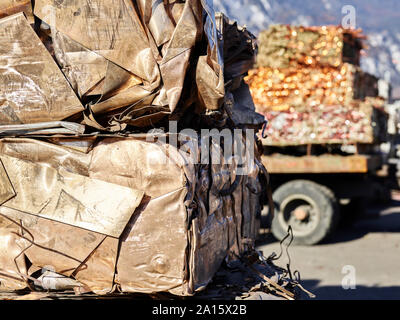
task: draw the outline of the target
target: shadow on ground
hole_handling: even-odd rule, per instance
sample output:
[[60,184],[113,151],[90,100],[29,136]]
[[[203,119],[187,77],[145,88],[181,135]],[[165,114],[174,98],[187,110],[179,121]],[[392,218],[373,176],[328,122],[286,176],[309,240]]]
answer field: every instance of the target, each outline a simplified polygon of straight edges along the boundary
[[[362,238],[368,234],[377,232],[384,233],[386,232],[391,233],[400,232],[400,201],[393,200],[385,206],[379,205],[372,205],[360,218],[350,225],[340,225],[333,235],[328,239],[321,243],[320,245],[332,244],[353,241]],[[277,241],[270,234],[261,236],[257,243],[258,246],[273,243]]]
[[[317,296],[313,300],[382,300],[400,300],[400,286],[378,287],[374,287],[358,286],[354,289],[350,289],[346,290],[342,288],[342,286],[319,286],[320,280],[305,280],[301,282],[304,287],[311,292]],[[311,299],[307,295],[303,293],[302,295],[302,299],[307,300]]]

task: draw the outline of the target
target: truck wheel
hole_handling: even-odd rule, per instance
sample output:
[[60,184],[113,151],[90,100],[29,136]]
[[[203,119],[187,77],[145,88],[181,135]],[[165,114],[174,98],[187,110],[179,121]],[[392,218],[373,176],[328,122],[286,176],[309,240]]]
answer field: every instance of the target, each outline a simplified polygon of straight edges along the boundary
[[288,226],[291,225],[294,236],[293,244],[300,245],[313,245],[318,243],[327,238],[333,232],[337,225],[339,220],[338,205],[332,191],[326,187],[310,181],[304,180],[296,180],[287,183],[278,188],[273,195],[274,202],[279,207],[272,222],[272,234],[279,240],[283,239],[287,233]]

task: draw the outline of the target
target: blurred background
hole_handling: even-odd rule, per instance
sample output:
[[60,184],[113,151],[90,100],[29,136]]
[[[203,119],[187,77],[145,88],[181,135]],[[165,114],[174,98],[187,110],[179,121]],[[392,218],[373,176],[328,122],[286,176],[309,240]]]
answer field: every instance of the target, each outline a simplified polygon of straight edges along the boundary
[[361,28],[368,37],[367,44],[369,48],[364,54],[361,65],[364,70],[393,84],[393,99],[400,99],[400,2],[396,0],[360,0],[356,1],[346,0],[305,0],[301,1],[291,0],[239,0],[235,1],[223,0],[214,0],[215,10],[227,13],[231,19],[235,19],[242,25],[246,25],[250,31],[256,34],[274,24],[285,24],[309,26],[340,25],[343,19],[342,8],[347,5],[352,5],[356,10],[356,28]]
[[[273,236],[268,234],[260,237],[258,249],[267,253],[273,251],[279,255],[282,250],[279,241],[284,238],[288,224],[293,227],[295,239],[286,253],[288,239],[283,242],[283,254],[278,264],[284,267],[289,263],[292,272],[299,269],[304,287],[317,295],[316,299],[400,299],[400,212],[399,171],[400,45],[400,2],[395,0],[344,1],[340,0],[214,0],[215,9],[225,13],[260,38],[258,63],[247,79],[257,108],[271,122],[266,129],[268,137],[264,142],[266,149],[263,160],[270,171],[276,212],[272,228]],[[353,30],[361,28],[365,38],[359,33],[350,36],[352,50],[359,53],[359,59],[345,59],[344,53],[340,64],[332,60],[325,65],[321,62],[339,42],[339,29],[328,29],[327,41],[325,26],[341,26],[347,13],[346,6],[352,6],[355,11]],[[297,61],[295,51],[299,48],[298,41],[302,42],[300,47],[310,44],[316,50],[327,48],[327,53],[316,53]],[[340,88],[344,86],[352,95],[349,102],[344,94],[340,104],[330,102],[342,94]],[[330,223],[324,235],[317,234],[325,215],[330,215]],[[306,40],[310,30],[323,36],[318,40]],[[370,101],[371,113],[361,111],[364,101]],[[262,226],[269,229],[268,212],[264,212]],[[283,58],[290,60],[287,66],[279,61],[281,48]],[[359,37],[365,45],[357,49],[355,42]],[[319,124],[309,132],[310,119]],[[365,170],[356,168],[365,159]],[[371,121],[358,127],[369,116]],[[287,27],[270,27],[276,25],[291,25]],[[370,141],[365,140],[367,135],[373,135]],[[336,126],[330,124],[341,118]],[[313,30],[304,27],[319,26]],[[354,77],[362,80],[352,83]],[[297,101],[295,95],[305,98]],[[343,66],[347,67],[354,71],[343,70]],[[348,130],[340,130],[347,125]],[[370,134],[368,127],[374,128]]]

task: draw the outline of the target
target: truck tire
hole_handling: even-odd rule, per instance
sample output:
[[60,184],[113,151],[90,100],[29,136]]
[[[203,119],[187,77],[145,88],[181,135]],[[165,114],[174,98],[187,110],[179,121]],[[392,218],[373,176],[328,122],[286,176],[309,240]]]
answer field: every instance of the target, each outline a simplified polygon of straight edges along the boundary
[[334,193],[328,188],[308,180],[294,180],[283,185],[274,192],[273,197],[278,209],[272,222],[272,234],[279,240],[283,239],[287,233],[288,226],[291,225],[294,236],[293,244],[298,245],[313,245],[319,243],[330,235],[338,225],[339,215],[338,205]]

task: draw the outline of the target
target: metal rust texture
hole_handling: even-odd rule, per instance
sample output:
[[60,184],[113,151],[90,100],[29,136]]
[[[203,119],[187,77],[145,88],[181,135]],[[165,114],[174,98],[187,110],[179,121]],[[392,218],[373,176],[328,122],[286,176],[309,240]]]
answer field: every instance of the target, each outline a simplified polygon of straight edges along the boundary
[[[196,140],[187,141],[185,152],[157,138],[152,143],[141,137],[85,139],[61,138],[48,138],[43,141],[25,138],[7,138],[0,140],[0,158],[4,166],[1,183],[10,192],[0,207],[0,233],[7,246],[0,251],[0,259],[3,263],[0,271],[0,290],[21,288],[27,285],[36,271],[50,266],[52,271],[78,281],[80,289],[101,294],[109,293],[117,287],[123,292],[169,292],[179,296],[192,295],[204,289],[212,279],[223,261],[234,254],[239,255],[253,247],[256,233],[255,218],[261,208],[258,193],[262,188],[259,169],[255,163],[249,170],[249,174],[240,178],[236,176],[236,164],[225,163],[221,146],[213,142],[212,147],[220,159],[220,165],[195,165],[201,144]],[[80,148],[79,142],[93,145],[90,149]],[[26,259],[32,266],[27,270]]]
[[302,157],[282,156],[283,155],[275,156],[271,156],[263,156],[262,159],[264,165],[268,167],[269,173],[279,174],[280,173],[366,173],[379,167],[381,161],[379,157],[360,155],[342,157],[342,156],[329,155],[319,156],[306,156]]

